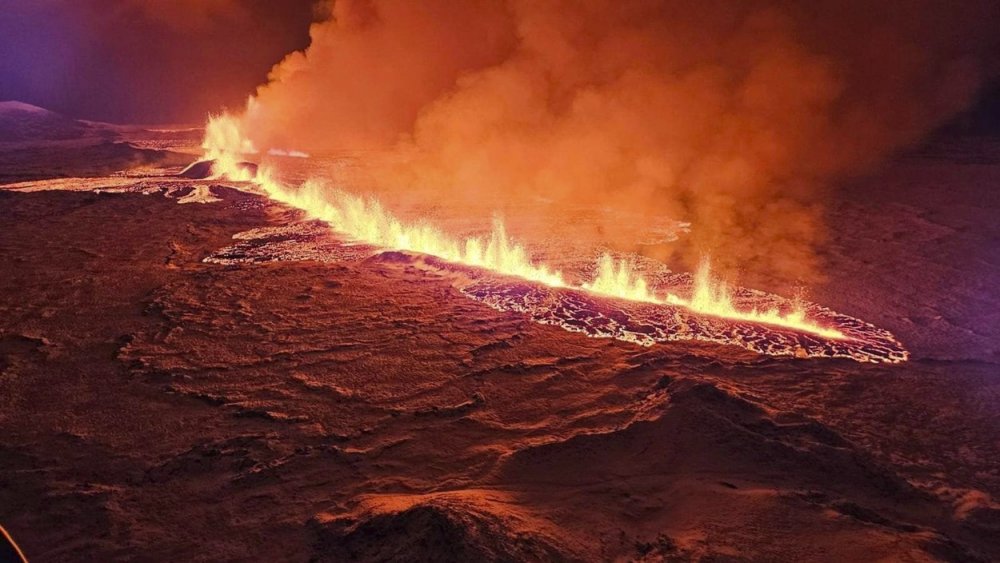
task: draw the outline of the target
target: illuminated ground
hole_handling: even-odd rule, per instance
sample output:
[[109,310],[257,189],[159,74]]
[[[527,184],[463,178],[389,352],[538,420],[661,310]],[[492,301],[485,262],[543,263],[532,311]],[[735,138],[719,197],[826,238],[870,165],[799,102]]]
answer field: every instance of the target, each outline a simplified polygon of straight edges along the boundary
[[[913,353],[906,364],[765,357],[738,346],[689,341],[637,344],[564,330],[503,309],[541,289],[482,280],[459,287],[446,267],[342,243],[328,232],[288,229],[290,215],[256,196],[220,186],[198,192],[171,179],[68,180],[60,191],[0,192],[0,519],[34,561],[125,559],[423,559],[431,552],[445,559],[688,559],[702,557],[798,560],[997,559],[1000,416],[997,223],[1000,152],[982,144],[973,163],[954,156],[961,144],[903,160],[886,172],[849,189],[830,207],[829,284],[811,294],[815,302],[889,330]],[[549,310],[558,326],[566,306],[593,312],[582,296],[560,295]],[[191,195],[221,202],[177,205]],[[131,193],[92,193],[100,185]]]

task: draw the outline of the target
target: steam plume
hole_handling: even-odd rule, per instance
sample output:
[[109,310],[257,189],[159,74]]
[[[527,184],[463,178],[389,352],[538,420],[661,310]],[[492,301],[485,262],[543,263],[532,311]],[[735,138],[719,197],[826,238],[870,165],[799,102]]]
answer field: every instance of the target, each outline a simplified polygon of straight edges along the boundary
[[[565,202],[589,201],[612,208],[691,221],[691,237],[669,250],[692,267],[702,253],[711,253],[720,269],[766,270],[781,278],[814,281],[819,270],[812,248],[822,239],[821,193],[832,181],[868,169],[894,151],[911,144],[972,102],[980,85],[996,73],[994,30],[1000,28],[1000,7],[993,1],[886,0],[875,4],[861,1],[543,0],[339,0],[330,7],[330,19],[312,26],[312,45],[277,64],[251,104],[243,125],[257,148],[293,147],[314,152],[361,148],[386,151],[372,172],[380,185],[474,202],[496,193],[515,202],[538,196]],[[598,226],[613,240],[614,222]]]

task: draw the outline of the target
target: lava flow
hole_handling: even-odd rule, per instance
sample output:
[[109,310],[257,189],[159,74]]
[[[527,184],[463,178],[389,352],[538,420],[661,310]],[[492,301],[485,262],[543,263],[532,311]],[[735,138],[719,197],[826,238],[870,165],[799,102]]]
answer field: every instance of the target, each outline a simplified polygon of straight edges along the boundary
[[[237,119],[224,115],[209,119],[204,147],[205,158],[213,161],[212,170],[216,176],[235,181],[249,181],[259,187],[272,199],[303,211],[311,218],[326,222],[336,231],[358,241],[386,249],[407,251],[433,256],[452,263],[479,268],[507,276],[512,276],[554,288],[563,288],[633,302],[656,305],[741,324],[769,326],[778,331],[800,333],[825,341],[851,341],[857,337],[838,322],[836,327],[807,317],[804,304],[796,304],[788,313],[775,306],[763,309],[740,310],[735,304],[733,291],[723,282],[713,279],[709,263],[706,259],[692,279],[690,297],[686,298],[671,292],[658,294],[629,260],[616,260],[606,253],[599,259],[594,277],[590,282],[578,283],[570,281],[559,271],[533,261],[525,247],[509,238],[502,221],[495,220],[489,237],[455,238],[426,222],[407,224],[392,215],[378,201],[331,188],[316,180],[308,180],[298,187],[289,186],[277,180],[268,168],[251,171],[241,163],[244,154],[255,152],[251,144],[242,137]],[[878,339],[889,338],[893,352],[880,357],[859,357],[854,354],[830,353],[807,351],[806,356],[844,356],[867,361],[904,361],[908,355],[887,332]],[[787,352],[774,355],[803,355],[798,345]],[[771,353],[768,347],[750,347],[758,352]],[[865,338],[862,334],[858,344],[863,346]],[[707,340],[724,341],[722,337]]]

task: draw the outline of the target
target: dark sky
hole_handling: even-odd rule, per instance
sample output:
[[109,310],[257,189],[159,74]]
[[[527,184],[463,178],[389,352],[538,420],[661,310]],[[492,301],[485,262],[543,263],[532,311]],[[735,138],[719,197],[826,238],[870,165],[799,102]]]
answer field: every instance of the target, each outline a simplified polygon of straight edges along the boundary
[[202,121],[207,113],[225,106],[237,108],[285,54],[308,45],[308,27],[314,16],[313,0],[0,0],[0,100],[18,100],[38,105],[75,117],[121,123],[194,123]]
[[[0,0],[0,101],[11,99],[36,104],[74,117],[122,123],[199,123],[209,111],[241,107],[247,95],[266,79],[269,69],[287,53],[307,46],[309,25],[317,15],[316,0]],[[1000,131],[1000,86],[987,90],[965,124]]]

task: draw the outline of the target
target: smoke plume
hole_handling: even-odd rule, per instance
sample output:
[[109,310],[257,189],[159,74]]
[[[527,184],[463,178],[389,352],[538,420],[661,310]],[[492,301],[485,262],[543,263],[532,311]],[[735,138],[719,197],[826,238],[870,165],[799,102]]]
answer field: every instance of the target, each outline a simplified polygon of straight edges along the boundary
[[[388,156],[372,167],[377,184],[473,204],[497,196],[512,201],[586,202],[654,217],[666,215],[691,222],[691,234],[665,252],[691,266],[702,253],[712,253],[719,268],[765,270],[785,280],[815,281],[819,270],[813,250],[823,237],[821,197],[825,187],[848,175],[864,172],[897,150],[917,141],[973,101],[980,86],[996,73],[994,29],[1000,29],[1000,9],[995,1],[888,0],[874,3],[861,1],[709,0],[338,0],[329,7],[330,19],[313,25],[309,49],[291,54],[273,70],[244,117],[244,127],[257,147],[292,147],[313,152],[366,149]],[[613,240],[614,221],[597,226]]]

